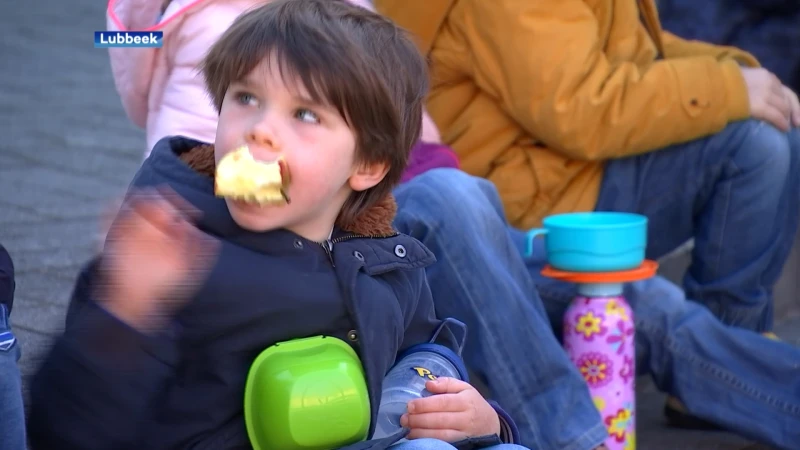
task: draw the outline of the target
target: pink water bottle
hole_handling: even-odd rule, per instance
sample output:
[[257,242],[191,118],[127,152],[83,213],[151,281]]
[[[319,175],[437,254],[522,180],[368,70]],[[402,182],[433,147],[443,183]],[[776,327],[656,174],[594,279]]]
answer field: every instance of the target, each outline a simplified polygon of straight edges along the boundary
[[635,412],[635,333],[633,312],[622,294],[625,282],[648,278],[655,274],[657,267],[656,262],[646,261],[642,267],[629,271],[602,273],[579,273],[558,271],[548,267],[543,271],[543,275],[575,283],[578,287],[578,294],[571,303],[563,318],[563,339],[565,350],[587,383],[594,403],[598,409],[609,433],[606,445],[610,450],[634,450],[636,441]]

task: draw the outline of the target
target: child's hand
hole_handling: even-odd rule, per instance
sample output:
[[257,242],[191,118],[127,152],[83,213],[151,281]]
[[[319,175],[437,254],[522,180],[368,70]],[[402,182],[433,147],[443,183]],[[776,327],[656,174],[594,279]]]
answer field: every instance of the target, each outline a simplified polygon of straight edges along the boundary
[[411,401],[408,405],[408,413],[401,416],[401,425],[410,429],[408,439],[433,438],[452,443],[470,437],[476,437],[500,433],[500,423],[497,413],[475,388],[465,382],[452,378],[443,377],[426,383],[426,389],[436,395]]
[[104,307],[121,320],[142,331],[147,331],[163,326],[165,319],[175,312],[202,282],[213,261],[216,250],[215,242],[194,227],[189,221],[191,215],[196,215],[194,209],[173,192],[146,191],[132,195],[123,206],[109,231],[102,259]]

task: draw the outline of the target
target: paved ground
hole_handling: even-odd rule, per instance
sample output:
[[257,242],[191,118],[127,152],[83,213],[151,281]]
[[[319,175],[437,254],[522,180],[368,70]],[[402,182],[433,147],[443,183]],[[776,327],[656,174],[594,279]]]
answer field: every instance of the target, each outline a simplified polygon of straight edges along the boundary
[[[139,164],[144,138],[126,120],[113,87],[106,51],[93,48],[93,31],[104,28],[104,0],[73,0],[66,6],[61,0],[30,0],[25,8],[18,2],[0,2],[0,24],[5,37],[0,44],[2,71],[0,75],[0,198],[0,240],[9,249],[18,266],[18,287],[13,322],[25,352],[22,367],[26,379],[35,369],[51,340],[61,329],[68,295],[78,269],[92,254],[95,243],[97,217],[108,201],[124,189]],[[643,379],[640,384],[640,449],[742,449],[751,444],[731,434],[674,432],[663,427],[661,416],[662,397]]]
[[0,1],[0,26],[5,30],[0,46],[0,134],[4,137],[0,143],[0,239],[12,255],[18,270],[18,287],[12,321],[24,349],[22,369],[26,378],[35,369],[51,338],[61,329],[67,299],[78,268],[92,255],[98,213],[106,207],[107,200],[124,189],[139,164],[143,135],[128,124],[114,90],[106,51],[93,48],[93,32],[104,28],[104,0],[74,0],[67,6],[59,0],[33,0],[24,6],[18,2]]

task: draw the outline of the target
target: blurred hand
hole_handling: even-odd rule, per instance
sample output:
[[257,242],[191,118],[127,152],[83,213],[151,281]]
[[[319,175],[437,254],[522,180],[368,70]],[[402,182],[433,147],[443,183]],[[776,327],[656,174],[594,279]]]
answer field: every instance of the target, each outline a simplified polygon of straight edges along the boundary
[[199,213],[172,191],[149,190],[132,194],[122,206],[117,217],[110,226],[102,258],[102,270],[104,277],[104,307],[119,319],[144,332],[162,327],[171,315],[190,298],[194,291],[203,281],[215,258],[216,242],[199,231],[189,220]]
[[413,400],[408,405],[408,412],[401,417],[401,425],[411,430],[407,439],[432,438],[452,443],[463,439],[500,433],[500,419],[494,409],[473,386],[461,380],[445,377],[426,382],[426,389],[436,395]]
[[109,201],[107,206],[101,214],[98,229],[97,240],[98,252],[102,252],[104,247],[106,238],[113,223],[115,218],[119,214],[124,202],[124,197],[118,197],[120,198],[115,198]]
[[747,86],[750,105],[750,110],[752,117],[766,121],[784,132],[789,131],[792,112],[792,107],[782,84],[776,76],[763,68],[742,68],[742,73]]

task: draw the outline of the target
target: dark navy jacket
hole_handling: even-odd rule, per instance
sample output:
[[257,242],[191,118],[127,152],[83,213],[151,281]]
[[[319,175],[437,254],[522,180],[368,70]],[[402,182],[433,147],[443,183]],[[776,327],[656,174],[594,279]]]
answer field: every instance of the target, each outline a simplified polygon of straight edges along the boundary
[[[131,184],[135,187],[168,185],[204,213],[197,227],[221,242],[220,254],[207,279],[195,298],[177,315],[173,329],[156,336],[145,336],[123,324],[97,305],[92,297],[97,260],[84,269],[75,288],[64,335],[59,339],[32,381],[29,435],[35,450],[145,449],[203,449],[214,450],[249,449],[242,408],[244,386],[250,364],[261,351],[275,343],[301,337],[327,335],[345,340],[358,352],[364,366],[372,409],[372,434],[383,380],[399,352],[429,340],[439,325],[423,269],[435,260],[431,252],[411,237],[395,234],[373,240],[336,231],[330,255],[321,245],[284,230],[256,234],[239,228],[229,215],[225,202],[213,195],[213,179],[192,169],[177,156],[197,148],[200,143],[177,137],[160,141]],[[384,449],[403,436],[399,434],[382,440],[368,441],[349,446],[347,450]],[[501,442],[496,435],[461,443],[460,448],[476,448]],[[445,332],[444,344],[456,348],[454,334]],[[500,411],[507,434],[514,428],[509,419]],[[200,165],[213,168],[213,152]],[[390,231],[392,216],[383,220]]]
[[787,85],[796,91],[800,90],[800,2],[795,0],[658,0],[659,15],[664,29],[684,38],[704,41],[709,43],[733,46],[752,53],[764,67],[773,72]]
[[0,244],[0,304],[4,304],[10,313],[13,303],[15,288],[14,267],[12,259],[6,249]]

